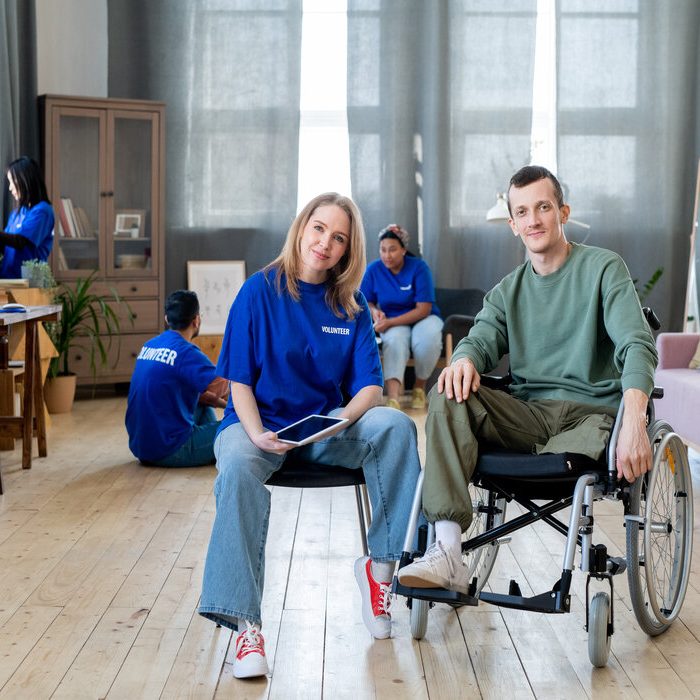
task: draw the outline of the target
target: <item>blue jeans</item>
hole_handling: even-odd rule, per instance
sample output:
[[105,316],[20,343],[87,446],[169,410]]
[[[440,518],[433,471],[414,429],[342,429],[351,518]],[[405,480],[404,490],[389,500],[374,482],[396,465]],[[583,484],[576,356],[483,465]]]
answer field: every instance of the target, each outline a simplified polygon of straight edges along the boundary
[[171,467],[192,467],[213,464],[215,460],[213,445],[219,425],[214,409],[209,406],[198,404],[193,417],[194,421],[193,431],[189,439],[177,450],[166,458],[148,463],[156,466]]
[[[282,465],[287,456],[263,452],[253,445],[241,424],[236,423],[223,430],[217,438],[215,448],[219,473],[215,483],[216,514],[206,559],[199,613],[218,624],[237,630],[238,619],[261,624],[261,604],[264,582],[265,548],[272,496],[264,484]],[[372,520],[368,535],[369,550],[374,561],[394,561],[399,559],[420,467],[417,449],[415,424],[408,416],[392,409],[376,407],[366,412],[359,420],[337,435],[296,449],[303,460],[363,469],[372,508]]]
[[412,351],[415,362],[415,374],[418,379],[428,379],[435,368],[442,349],[442,332],[443,322],[441,318],[435,315],[431,315],[410,326],[394,326],[381,334],[382,342],[382,364],[385,379],[398,379],[402,384],[407,362]]

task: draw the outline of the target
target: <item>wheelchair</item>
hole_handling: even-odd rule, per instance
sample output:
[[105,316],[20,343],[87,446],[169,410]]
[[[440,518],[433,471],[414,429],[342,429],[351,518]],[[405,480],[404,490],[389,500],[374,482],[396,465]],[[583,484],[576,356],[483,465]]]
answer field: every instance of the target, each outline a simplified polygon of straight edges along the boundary
[[[452,606],[477,605],[481,601],[508,608],[554,614],[569,613],[575,554],[580,551],[580,569],[587,575],[585,610],[589,660],[595,668],[607,665],[614,628],[613,607],[614,577],[626,571],[633,610],[641,629],[652,637],[663,633],[678,616],[684,600],[691,568],[693,528],[693,500],[691,476],[686,447],[667,422],[655,419],[653,403],[649,401],[647,430],[653,453],[653,469],[632,484],[618,480],[615,464],[616,445],[625,404],[621,403],[605,455],[597,462],[583,455],[565,454],[526,455],[504,451],[482,451],[470,485],[474,516],[470,528],[463,536],[462,553],[469,572],[470,587],[467,594],[441,589],[403,587],[395,575],[391,591],[408,599],[412,637],[422,640],[427,628],[429,609],[438,601]],[[523,596],[516,581],[511,579],[507,594],[484,590],[500,547],[509,541],[511,533],[541,520],[566,537],[561,576],[549,590],[530,597]],[[594,544],[594,504],[604,498],[622,502],[626,532],[626,558],[610,557],[604,544]],[[417,550],[412,552],[420,510],[423,477],[420,473],[398,570],[409,564],[435,540],[433,524],[418,528]],[[506,521],[506,507],[513,500],[528,512]],[[602,582],[609,588],[590,597],[589,586],[592,579]],[[569,507],[568,524],[554,515]],[[651,399],[663,397],[663,389],[655,388]]]

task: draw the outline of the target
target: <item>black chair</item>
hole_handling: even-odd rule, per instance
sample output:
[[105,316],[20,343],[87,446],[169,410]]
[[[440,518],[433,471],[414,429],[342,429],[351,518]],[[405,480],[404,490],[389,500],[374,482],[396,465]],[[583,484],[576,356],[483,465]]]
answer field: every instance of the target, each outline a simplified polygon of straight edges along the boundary
[[371,512],[363,469],[351,469],[335,465],[327,465],[299,460],[292,451],[280,470],[276,471],[268,481],[266,485],[295,488],[320,488],[354,486],[355,490],[357,510],[364,555],[368,557],[367,530],[371,520]]
[[445,366],[449,363],[455,345],[468,334],[474,323],[475,317],[482,308],[485,292],[479,289],[462,289],[436,288],[436,302],[444,319],[443,332],[443,358],[438,366]]

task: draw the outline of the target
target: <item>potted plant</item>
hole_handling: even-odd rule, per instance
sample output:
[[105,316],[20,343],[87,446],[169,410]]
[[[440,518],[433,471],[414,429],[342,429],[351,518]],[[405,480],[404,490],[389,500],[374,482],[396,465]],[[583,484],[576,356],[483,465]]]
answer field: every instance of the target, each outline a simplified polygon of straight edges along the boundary
[[70,412],[74,400],[76,385],[76,375],[70,371],[69,358],[71,349],[79,348],[85,351],[90,359],[90,367],[95,378],[98,367],[108,364],[108,352],[115,337],[119,341],[120,324],[118,315],[110,302],[125,303],[113,289],[112,295],[107,297],[95,293],[91,290],[97,274],[93,272],[89,277],[77,280],[74,286],[62,285],[55,296],[54,303],[61,305],[61,314],[57,323],[47,324],[47,331],[59,354],[51,360],[44,392],[46,403],[50,413]]
[[37,259],[32,259],[24,262],[21,266],[21,274],[22,278],[29,280],[29,286],[39,288],[50,289],[55,287],[56,283],[49,265],[46,261],[40,261]]

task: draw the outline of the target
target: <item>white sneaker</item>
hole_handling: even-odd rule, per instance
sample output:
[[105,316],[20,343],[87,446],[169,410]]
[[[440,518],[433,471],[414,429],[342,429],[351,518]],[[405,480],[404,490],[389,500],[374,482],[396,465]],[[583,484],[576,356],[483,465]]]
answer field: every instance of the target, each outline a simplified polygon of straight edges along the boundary
[[417,559],[411,564],[398,570],[398,581],[405,586],[415,588],[431,588],[438,587],[467,594],[469,585],[468,576],[468,570],[461,557],[457,558],[438,541],[430,546],[423,557]]
[[390,611],[391,599],[390,582],[380,582],[375,580],[371,572],[371,559],[366,556],[356,560],[354,567],[355,577],[361,592],[362,604],[362,615],[365,625],[375,639],[385,639],[391,637],[391,618]]
[[233,675],[237,678],[248,678],[267,675],[269,670],[264,648],[264,639],[259,626],[245,620],[246,629],[240,632],[236,640],[236,653],[233,663]]

